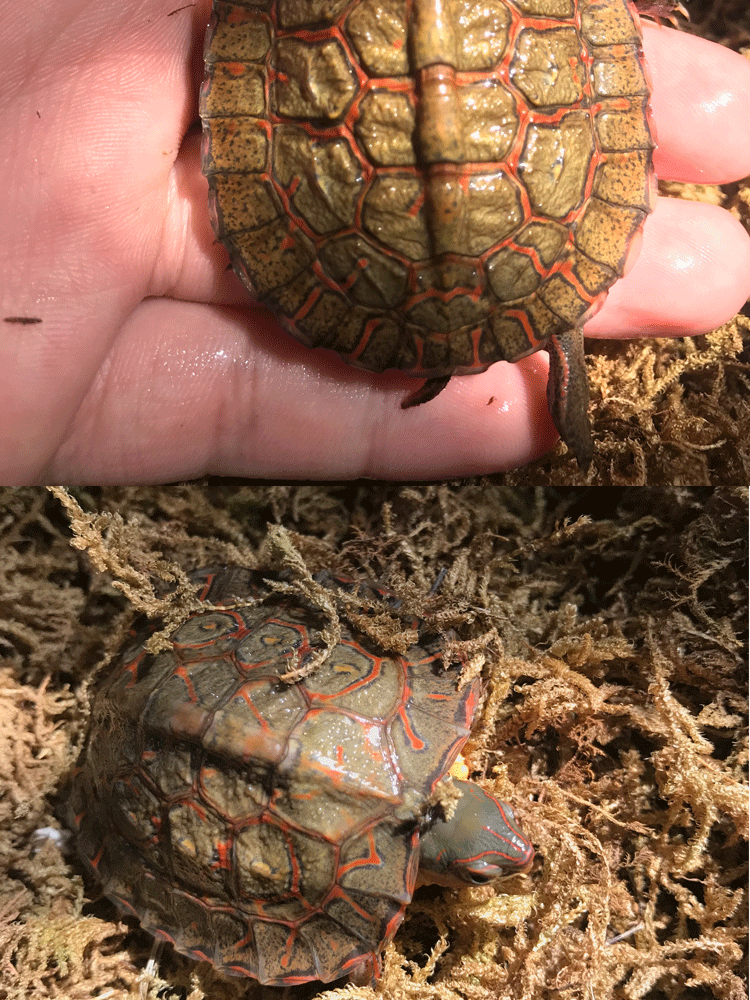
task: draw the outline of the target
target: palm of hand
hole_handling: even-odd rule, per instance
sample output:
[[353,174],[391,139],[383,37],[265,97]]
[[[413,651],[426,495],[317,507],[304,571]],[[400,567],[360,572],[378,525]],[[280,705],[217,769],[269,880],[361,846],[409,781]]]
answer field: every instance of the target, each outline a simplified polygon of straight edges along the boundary
[[[0,481],[156,482],[213,473],[276,477],[428,477],[488,471],[528,461],[548,448],[555,438],[545,407],[546,354],[513,365],[497,364],[484,374],[456,380],[433,404],[405,413],[397,404],[414,382],[403,376],[366,374],[293,343],[262,310],[251,309],[209,227],[195,122],[202,36],[211,5],[205,0],[171,14],[155,0],[138,4],[48,2],[38,23],[17,25],[15,38],[4,38],[3,93],[13,96],[3,118],[7,218],[0,241],[4,269],[3,316],[38,316],[35,326],[0,325],[0,369],[5,413],[0,438]],[[602,312],[587,326],[587,333],[653,335],[704,331],[731,317],[750,293],[750,240],[738,224],[719,208],[687,202],[662,201],[646,225],[642,255],[628,277],[615,285]],[[724,182],[750,172],[750,65],[734,54],[669,30],[648,29],[644,41],[655,85],[653,105],[661,145],[655,161],[660,177]],[[504,401],[501,413],[487,411],[491,396]]]

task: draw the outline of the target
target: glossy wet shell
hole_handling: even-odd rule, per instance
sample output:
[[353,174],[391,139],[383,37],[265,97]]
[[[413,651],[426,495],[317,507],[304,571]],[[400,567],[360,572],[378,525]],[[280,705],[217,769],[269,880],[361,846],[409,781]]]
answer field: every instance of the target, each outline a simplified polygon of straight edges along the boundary
[[446,671],[436,649],[415,645],[405,657],[389,655],[347,629],[327,662],[300,683],[282,683],[280,676],[301,666],[321,646],[320,631],[328,620],[297,598],[274,596],[250,605],[247,596],[268,594],[257,576],[235,568],[217,574],[204,571],[202,598],[219,604],[238,598],[241,606],[195,614],[170,635],[170,649],[153,656],[142,645],[157,626],[135,629],[122,652],[105,671],[93,702],[89,738],[76,770],[70,812],[79,852],[108,896],[150,930],[195,959],[207,959],[227,974],[252,976],[271,984],[334,979],[364,964],[377,973],[381,947],[396,931],[415,886],[420,824],[425,818],[426,800],[455,759],[468,734],[478,695],[476,682],[458,690],[456,670]]
[[628,0],[287,0],[230,2],[216,1],[206,49],[207,75],[200,102],[204,125],[203,169],[209,180],[212,224],[248,289],[276,312],[287,329],[306,345],[331,347],[351,363],[375,371],[391,368],[428,376],[477,372],[498,360],[517,360],[595,312],[611,284],[622,274],[630,244],[651,208],[651,137],[647,115],[648,88],[643,69],[639,28]]

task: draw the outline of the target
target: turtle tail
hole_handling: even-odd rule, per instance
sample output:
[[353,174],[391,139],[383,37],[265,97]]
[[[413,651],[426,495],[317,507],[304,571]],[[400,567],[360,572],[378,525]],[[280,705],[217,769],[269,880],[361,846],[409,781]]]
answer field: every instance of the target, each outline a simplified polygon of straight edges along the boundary
[[549,409],[560,436],[574,454],[583,472],[587,472],[593,456],[593,444],[588,416],[589,388],[585,365],[582,328],[574,328],[561,335],[551,335],[546,345],[550,360],[549,378],[547,392]]

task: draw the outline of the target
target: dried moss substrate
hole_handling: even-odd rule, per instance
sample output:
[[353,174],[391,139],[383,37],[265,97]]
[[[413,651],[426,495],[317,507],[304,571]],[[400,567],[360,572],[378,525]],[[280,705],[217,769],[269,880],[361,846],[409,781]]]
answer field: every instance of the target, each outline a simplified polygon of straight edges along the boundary
[[[77,491],[66,509],[45,490],[0,492],[0,711],[0,842],[1,848],[0,1000],[31,997],[126,997],[142,988],[149,997],[266,997],[254,982],[226,980],[167,950],[148,974],[149,938],[97,897],[68,848],[38,830],[62,828],[58,817],[87,720],[87,682],[119,640],[133,606],[155,610],[162,579],[217,560],[290,571],[300,579],[321,568],[386,583],[404,599],[399,613],[420,612],[487,682],[488,697],[466,755],[475,779],[512,798],[539,853],[533,873],[512,879],[506,891],[420,889],[387,956],[385,977],[379,987],[326,991],[325,997],[462,1000],[569,998],[745,998],[747,960],[747,490],[507,490],[485,482],[436,486],[204,487]],[[425,597],[442,567],[449,571],[436,597]],[[398,642],[398,629],[384,623],[382,635]],[[311,992],[292,989],[289,1000]]]

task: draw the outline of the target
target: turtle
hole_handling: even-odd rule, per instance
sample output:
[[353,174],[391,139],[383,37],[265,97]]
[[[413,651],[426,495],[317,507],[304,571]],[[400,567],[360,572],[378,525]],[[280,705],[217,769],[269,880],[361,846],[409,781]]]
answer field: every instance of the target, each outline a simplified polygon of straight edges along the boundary
[[[67,813],[81,860],[117,907],[187,956],[212,963],[220,973],[286,986],[345,977],[361,983],[381,975],[381,949],[395,934],[418,881],[453,886],[483,885],[507,874],[529,871],[535,852],[508,804],[450,772],[468,735],[481,695],[479,679],[460,684],[460,668],[443,663],[439,638],[424,634],[424,621],[413,622],[421,637],[404,655],[389,652],[342,621],[341,638],[321,663],[327,617],[307,598],[270,588],[269,575],[234,566],[205,568],[194,575],[201,606],[172,631],[163,651],[151,654],[145,644],[162,622],[142,618],[133,624],[123,647],[97,681],[86,741],[73,775]],[[355,585],[332,576],[325,585],[334,593]]]
[[209,217],[235,271],[252,295],[275,312],[283,327],[305,346],[331,348],[351,364],[377,373],[393,368],[427,381],[401,404],[408,407],[432,399],[453,376],[481,372],[499,360],[514,362],[546,346],[550,359],[548,403],[556,428],[585,471],[593,456],[582,326],[601,306],[611,285],[620,277],[654,200],[653,139],[638,12],[659,20],[682,7],[670,0],[318,0],[215,0],[205,47],[206,76],[201,90],[202,168],[209,182]]

